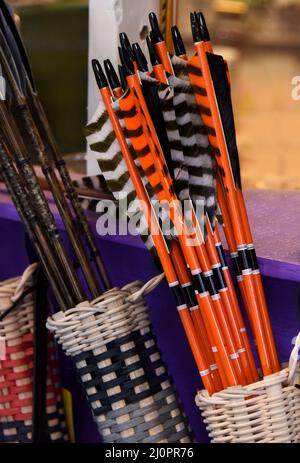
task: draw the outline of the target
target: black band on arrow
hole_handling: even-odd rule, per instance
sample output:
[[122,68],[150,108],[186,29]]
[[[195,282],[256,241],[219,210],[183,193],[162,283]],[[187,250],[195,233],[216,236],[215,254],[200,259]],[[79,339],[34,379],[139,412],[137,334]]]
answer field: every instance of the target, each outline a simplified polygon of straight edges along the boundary
[[176,302],[176,306],[179,307],[185,305],[185,301],[183,293],[181,288],[178,283],[175,285],[170,287],[171,290],[174,295]]
[[221,268],[222,267],[217,267],[213,269],[213,271],[217,288],[218,292],[219,291],[226,288],[226,284],[224,280],[223,275]]
[[254,248],[250,249],[248,249],[248,253],[251,265],[252,270],[259,270],[258,262],[257,259],[256,252]]
[[243,250],[238,250],[239,262],[240,267],[242,271],[251,268],[248,258],[248,250],[246,249],[241,249]]
[[192,285],[187,285],[189,286],[185,286],[182,288],[185,294],[186,302],[188,307],[190,308],[194,307],[198,305],[196,296],[195,291]]
[[226,258],[223,247],[220,243],[220,245],[217,245],[216,247],[219,257],[222,268],[227,266]]
[[234,272],[236,276],[237,277],[242,276],[242,274],[239,263],[239,258],[237,254],[236,256],[232,256],[232,261]]
[[209,292],[211,296],[217,295],[218,293],[218,289],[217,289],[215,280],[214,275],[207,275],[209,276],[205,276],[205,284],[208,289]]
[[193,275],[193,280],[195,287],[199,294],[206,292],[207,290],[201,273],[197,273],[199,274]]

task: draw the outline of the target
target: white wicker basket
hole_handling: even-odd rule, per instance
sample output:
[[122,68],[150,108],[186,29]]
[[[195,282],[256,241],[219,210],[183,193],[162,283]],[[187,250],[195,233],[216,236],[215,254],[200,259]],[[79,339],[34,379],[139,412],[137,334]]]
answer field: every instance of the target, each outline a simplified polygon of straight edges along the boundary
[[292,352],[288,368],[283,369],[278,373],[271,375],[256,383],[242,387],[233,387],[219,392],[210,397],[205,390],[199,391],[196,397],[196,403],[200,409],[210,438],[212,443],[300,443],[300,391],[299,387],[300,371],[300,366],[297,360],[300,343],[300,333]]

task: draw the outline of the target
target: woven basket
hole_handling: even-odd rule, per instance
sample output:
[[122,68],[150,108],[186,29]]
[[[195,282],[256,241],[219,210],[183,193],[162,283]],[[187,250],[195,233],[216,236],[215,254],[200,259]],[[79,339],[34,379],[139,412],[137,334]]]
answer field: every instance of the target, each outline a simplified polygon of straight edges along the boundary
[[[12,312],[0,322],[1,354],[0,359],[0,443],[13,442],[20,443],[32,442],[32,418],[34,351],[34,339],[33,335],[34,323],[34,296],[31,292],[19,302]],[[48,427],[47,431],[48,437],[51,441],[60,442],[66,440],[67,436],[63,410],[55,363],[53,341],[49,339],[48,346],[46,410]],[[0,314],[13,304],[33,283],[33,274],[36,268],[35,263],[26,269],[22,277],[8,280],[0,284]]]
[[154,443],[163,442],[168,443],[175,442],[188,443],[192,442],[190,430],[187,425],[170,378],[151,329],[147,305],[143,297],[161,281],[162,277],[158,276],[145,285],[139,282],[135,282],[120,289],[114,289],[107,292],[91,304],[84,303],[73,309],[56,314],[48,319],[47,326],[53,332],[67,355],[71,356],[75,366],[103,440],[108,443],[132,443],[147,442]]
[[210,438],[212,443],[300,443],[300,391],[299,387],[300,371],[299,363],[297,362],[300,343],[300,335],[298,335],[290,360],[289,367],[258,382],[244,387],[232,387],[217,393],[210,397],[205,390],[199,391],[196,397],[196,403],[200,409]]

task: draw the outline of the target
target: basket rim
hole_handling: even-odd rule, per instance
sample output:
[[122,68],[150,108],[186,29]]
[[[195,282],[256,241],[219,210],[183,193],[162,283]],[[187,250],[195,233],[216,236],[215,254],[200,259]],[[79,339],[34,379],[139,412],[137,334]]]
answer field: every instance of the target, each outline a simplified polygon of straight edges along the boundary
[[[255,393],[257,399],[265,394],[265,388],[282,384],[286,387],[292,387],[287,382],[289,375],[289,368],[287,367],[282,369],[278,372],[271,375],[267,376],[260,380],[254,383],[248,385],[242,386],[235,386],[224,389],[209,396],[207,391],[204,389],[198,391],[196,395],[196,400],[202,404],[213,405],[226,405],[227,402],[233,403],[234,399],[238,403],[242,403],[241,400],[247,397],[249,397],[249,393]],[[251,400],[250,398],[248,404]]]

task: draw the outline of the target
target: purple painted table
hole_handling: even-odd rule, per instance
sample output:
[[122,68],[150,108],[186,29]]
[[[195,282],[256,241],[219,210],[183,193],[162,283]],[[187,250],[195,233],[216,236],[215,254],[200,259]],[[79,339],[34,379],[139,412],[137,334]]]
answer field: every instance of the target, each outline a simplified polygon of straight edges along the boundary
[[[300,329],[298,296],[300,277],[300,212],[300,194],[289,192],[249,191],[246,196],[252,229],[259,257],[273,329],[281,362],[287,362],[290,353],[292,339]],[[164,357],[177,388],[185,410],[198,442],[207,442],[207,436],[198,410],[194,402],[196,390],[202,386],[175,309],[172,296],[164,282],[148,298],[154,330]],[[138,237],[124,236],[98,238],[99,246],[113,282],[117,286],[139,279],[145,282],[157,273],[156,269],[148,252]],[[22,273],[28,262],[24,245],[24,231],[17,214],[7,195],[0,188],[0,231],[1,253],[0,278],[2,280]],[[75,421],[75,434],[77,442],[100,442],[99,437],[81,390],[76,381],[70,362],[63,356],[62,384],[72,392]],[[96,219],[95,214],[89,214],[90,223],[95,229]],[[63,230],[61,222],[58,218],[58,225]]]

